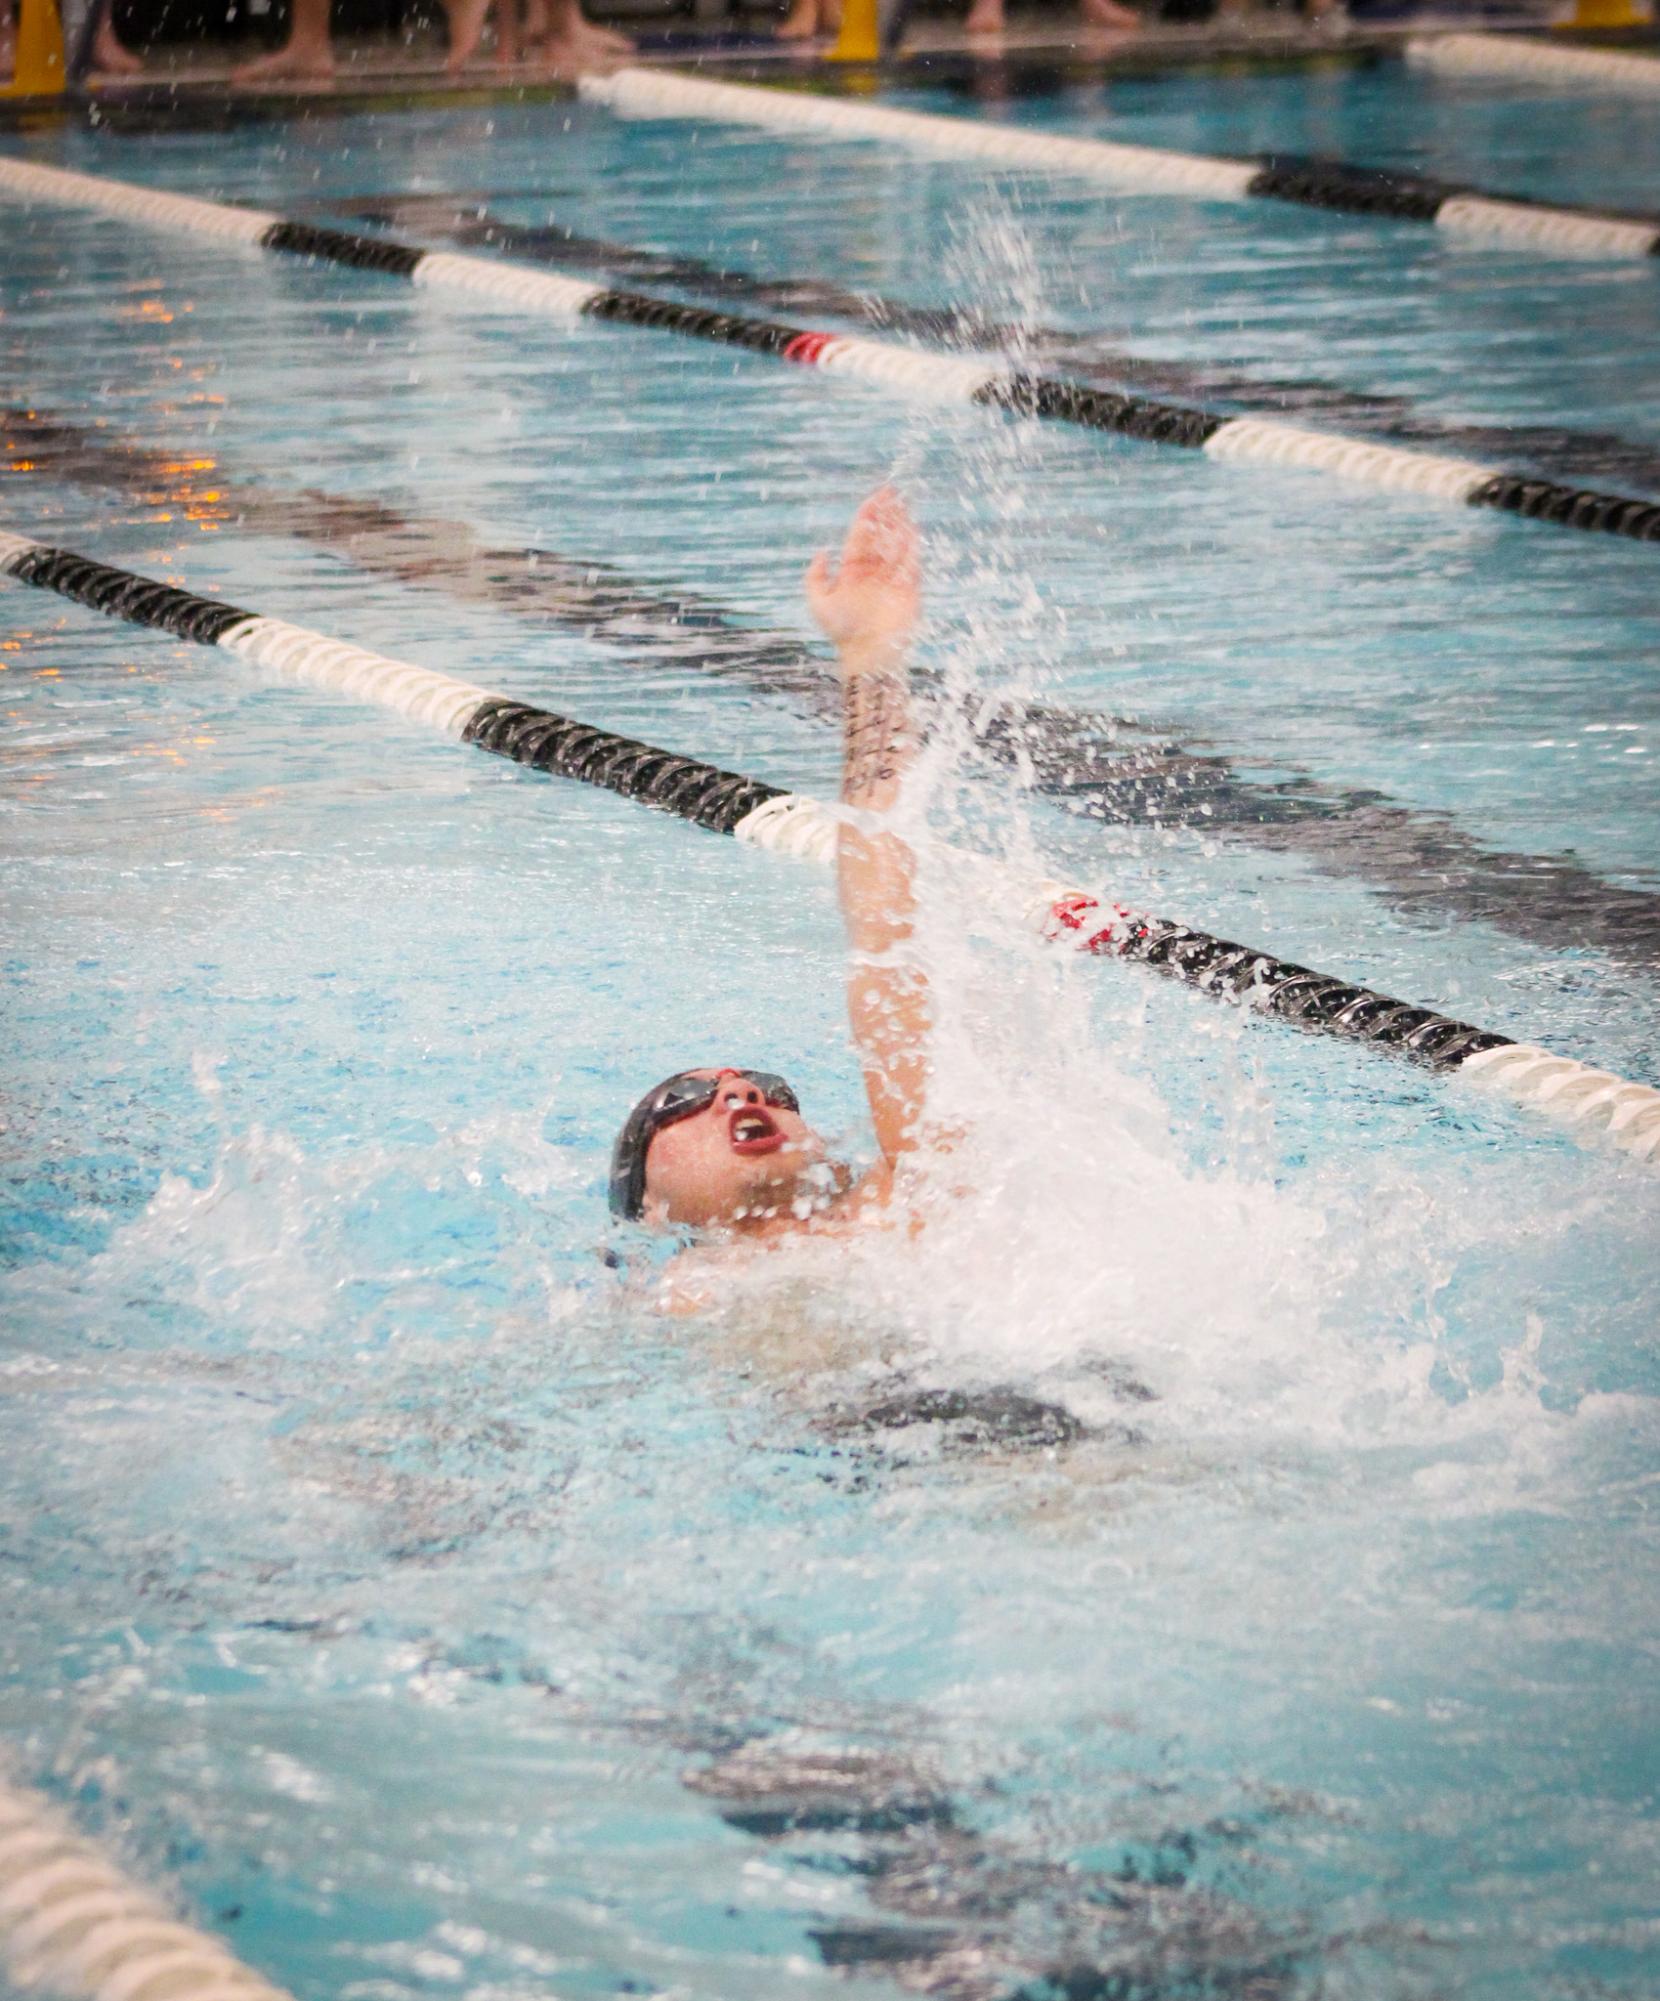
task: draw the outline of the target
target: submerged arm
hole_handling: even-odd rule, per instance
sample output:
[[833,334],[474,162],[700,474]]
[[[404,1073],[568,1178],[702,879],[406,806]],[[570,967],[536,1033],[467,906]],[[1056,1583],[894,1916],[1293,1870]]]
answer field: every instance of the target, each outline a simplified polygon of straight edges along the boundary
[[848,1004],[852,1031],[860,1050],[876,1137],[887,1165],[918,1145],[925,1105],[931,1013],[926,977],[908,956],[914,910],[913,855],[905,839],[884,821],[896,805],[915,749],[906,660],[919,608],[919,568],[916,530],[897,494],[882,488],[859,509],[834,572],[823,553],[809,567],[806,590],[816,617],[838,647],[844,699],[843,805],[851,809],[838,835],[838,883],[849,948]]

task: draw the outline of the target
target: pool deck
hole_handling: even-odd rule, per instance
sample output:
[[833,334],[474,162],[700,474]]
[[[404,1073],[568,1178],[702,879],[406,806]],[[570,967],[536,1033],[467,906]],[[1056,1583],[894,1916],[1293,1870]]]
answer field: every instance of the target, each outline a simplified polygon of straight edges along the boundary
[[[1188,69],[1359,66],[1394,56],[1407,38],[1446,27],[1493,29],[1506,24],[1417,17],[1389,24],[1313,22],[1278,11],[1226,12],[1203,24],[1156,23],[1127,34],[1087,29],[1069,6],[1026,13],[1001,36],[969,38],[958,19],[924,15],[909,26],[901,51],[873,65],[832,63],[828,44],[779,43],[761,26],[638,28],[638,62],[684,65],[755,81],[811,80],[818,87],[868,88],[873,74],[895,84],[948,84],[1008,95],[1035,88]],[[117,124],[203,119],[225,121],[550,97],[569,93],[572,76],[534,58],[508,70],[483,56],[456,77],[445,73],[442,36],[431,30],[412,39],[387,36],[336,40],[337,71],[333,79],[235,83],[232,71],[260,51],[250,43],[152,50],[138,77],[96,75],[67,98],[0,101],[0,128],[67,116]],[[1660,31],[1649,29],[1572,35],[1575,43],[1660,52]],[[1513,24],[1539,30],[1536,18]]]

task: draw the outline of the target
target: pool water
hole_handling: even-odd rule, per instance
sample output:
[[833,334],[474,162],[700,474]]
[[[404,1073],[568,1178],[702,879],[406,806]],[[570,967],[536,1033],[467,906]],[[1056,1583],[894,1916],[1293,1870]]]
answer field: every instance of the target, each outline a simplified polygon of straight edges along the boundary
[[[646,1249],[606,1266],[605,1155],[626,1105],[665,1071],[714,1057],[784,1068],[823,1129],[867,1155],[831,883],[821,875],[17,587],[4,591],[6,1111],[0,1423],[0,1739],[12,1764],[297,1997],[1048,1995],[1636,1998],[1657,1983],[1656,1178],[1388,1058],[1251,1021],[1122,966],[1062,959],[938,891],[925,911],[944,1107],[963,1121],[962,1197],[919,1238],[777,1253],[691,1324],[652,1312]],[[799,572],[879,476],[899,478],[929,533],[929,661],[957,687],[1126,717],[1126,739],[1223,756],[1254,799],[1311,786],[1342,805],[1290,842],[1233,809],[1101,823],[964,757],[930,767],[941,830],[1294,958],[1655,1083],[1660,604],[1652,548],[988,415],[902,406],[861,385],[664,335],[471,311],[387,282],[11,205],[0,209],[0,337],[12,416],[0,524],[805,791],[833,789],[839,747],[817,704],[617,624],[588,634],[507,588],[449,589],[444,553],[538,549],[813,646]],[[10,132],[7,152],[299,214],[391,194],[474,195],[507,221],[1095,333],[1152,356],[1335,381],[1465,423],[1574,426],[1659,450],[1660,267],[1544,261],[1360,218],[1138,198],[566,103],[201,130]],[[1560,199],[1652,206],[1657,142],[1640,108],[1377,71],[1298,79],[1182,78],[944,108],[1211,151],[1320,150]],[[351,499],[397,511],[393,553],[297,526]]]

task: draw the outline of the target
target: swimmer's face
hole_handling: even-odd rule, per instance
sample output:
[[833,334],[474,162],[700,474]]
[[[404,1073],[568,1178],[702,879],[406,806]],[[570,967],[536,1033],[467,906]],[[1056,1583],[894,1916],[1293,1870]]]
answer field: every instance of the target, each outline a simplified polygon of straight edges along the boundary
[[736,1072],[705,1069],[686,1074],[721,1080],[713,1102],[705,1109],[663,1127],[652,1138],[646,1159],[644,1219],[653,1224],[673,1223],[695,1227],[741,1224],[788,1212],[807,1169],[824,1157],[824,1144],[796,1111],[767,1103],[760,1088]]

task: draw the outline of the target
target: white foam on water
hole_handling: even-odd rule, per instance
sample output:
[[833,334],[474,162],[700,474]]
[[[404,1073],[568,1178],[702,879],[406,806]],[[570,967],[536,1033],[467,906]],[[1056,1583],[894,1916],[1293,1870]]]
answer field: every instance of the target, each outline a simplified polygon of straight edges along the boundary
[[[202,1317],[220,1350],[302,1350],[312,1343],[380,1345],[404,1323],[428,1327],[477,1321],[463,1290],[446,1291],[476,1263],[474,1248],[451,1240],[458,1213],[471,1208],[500,1237],[504,1262],[520,1265],[539,1253],[537,1213],[588,1191],[590,1163],[544,1138],[545,1104],[518,1111],[495,1110],[417,1141],[349,1139],[330,1149],[308,1148],[280,1128],[221,1129],[210,1172],[202,1178],[165,1169],[140,1213],[117,1226],[72,1281],[82,1300],[118,1306],[138,1298]],[[198,1051],[192,1064],[199,1091],[219,1114],[223,1053]],[[63,1280],[52,1266],[15,1275],[13,1285],[55,1287]],[[356,1321],[343,1305],[357,1286],[371,1288],[377,1303]]]

